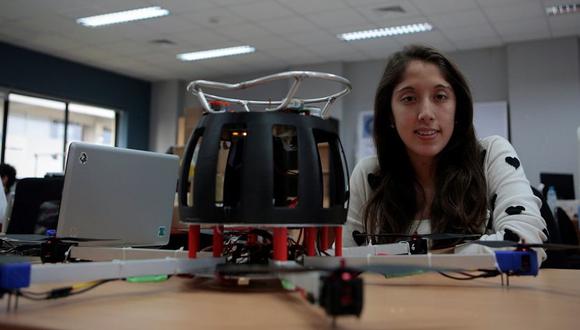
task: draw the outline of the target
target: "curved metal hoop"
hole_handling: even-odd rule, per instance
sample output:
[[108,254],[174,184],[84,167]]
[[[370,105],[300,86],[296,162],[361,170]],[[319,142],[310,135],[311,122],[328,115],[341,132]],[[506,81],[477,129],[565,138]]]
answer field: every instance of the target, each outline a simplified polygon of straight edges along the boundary
[[[223,83],[203,80],[196,80],[188,84],[187,90],[198,97],[205,111],[212,113],[224,112],[212,109],[208,102],[208,99],[230,102],[242,105],[246,112],[251,112],[249,105],[262,105],[266,106],[273,105],[276,107],[270,108],[266,108],[265,111],[277,111],[286,108],[293,99],[299,88],[302,81],[308,78],[315,78],[337,82],[343,85],[344,89],[334,94],[318,98],[304,99],[299,100],[304,104],[320,103],[325,102],[320,114],[322,118],[327,118],[330,113],[330,108],[336,100],[350,92],[352,88],[349,80],[337,75],[327,73],[307,71],[291,71],[270,75],[255,79],[234,84]],[[294,81],[285,97],[279,101],[273,101],[253,100],[229,98],[205,93],[202,88],[225,90],[241,90],[264,84],[273,81],[282,79],[294,79]]]

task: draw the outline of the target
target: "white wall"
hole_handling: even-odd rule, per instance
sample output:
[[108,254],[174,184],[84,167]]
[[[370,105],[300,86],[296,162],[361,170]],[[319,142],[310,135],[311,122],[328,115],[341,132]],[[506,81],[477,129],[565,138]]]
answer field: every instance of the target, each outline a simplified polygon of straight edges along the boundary
[[150,128],[149,145],[149,149],[153,151],[164,152],[171,146],[175,144],[177,132],[177,123],[178,115],[182,113],[184,107],[183,102],[185,95],[183,91],[185,90],[184,83],[180,81],[175,80],[171,81],[156,82],[152,84],[151,93]]
[[535,185],[539,182],[539,172],[574,173],[575,181],[580,178],[577,170],[576,141],[576,133],[580,120],[580,94],[579,45],[576,37],[511,44],[507,46],[508,60],[508,84],[512,134],[512,142],[520,157],[529,180]]
[[345,77],[350,80],[353,86],[353,91],[344,98],[343,122],[341,124],[341,138],[344,147],[349,168],[351,172],[355,165],[356,153],[356,149],[357,126],[360,112],[373,110],[375,91],[385,66],[386,61],[367,61],[365,62],[353,62],[345,64]]

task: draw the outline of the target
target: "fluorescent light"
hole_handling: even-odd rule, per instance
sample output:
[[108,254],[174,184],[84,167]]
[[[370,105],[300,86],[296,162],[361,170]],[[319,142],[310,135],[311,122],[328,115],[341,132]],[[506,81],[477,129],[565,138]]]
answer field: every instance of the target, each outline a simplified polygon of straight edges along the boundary
[[72,112],[82,114],[110,119],[115,119],[115,111],[108,109],[91,106],[84,105],[73,103],[69,103],[69,111]]
[[46,99],[27,96],[16,94],[11,93],[9,96],[9,102],[15,102],[30,105],[37,106],[65,111],[66,105],[64,102],[55,101]]
[[191,61],[207,59],[227,56],[243,54],[255,52],[255,48],[247,45],[241,46],[225,48],[209,50],[188,53],[178,54],[177,58],[183,61]]
[[154,7],[149,7],[125,11],[112,13],[101,15],[82,18],[77,19],[77,23],[90,27],[94,27],[113,24],[158,17],[168,15],[170,11],[157,6],[152,6]]
[[560,4],[558,5],[546,6],[545,8],[546,12],[549,16],[553,16],[567,14],[580,12],[580,4]]
[[430,31],[434,28],[428,23],[419,23],[417,24],[388,27],[378,29],[359,31],[341,34],[337,35],[338,38],[347,41],[352,41],[366,39],[383,37],[406,34]]

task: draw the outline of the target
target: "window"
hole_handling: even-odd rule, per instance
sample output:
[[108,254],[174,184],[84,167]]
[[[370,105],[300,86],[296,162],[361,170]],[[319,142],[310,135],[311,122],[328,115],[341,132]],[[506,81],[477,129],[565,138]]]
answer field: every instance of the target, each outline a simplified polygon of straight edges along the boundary
[[36,177],[43,176],[49,172],[63,172],[63,139],[53,136],[53,122],[64,122],[65,116],[66,103],[62,102],[30,97],[16,94],[9,94],[9,110],[7,120],[5,155],[4,161],[17,169],[18,177]]
[[3,140],[4,134],[4,124],[3,126],[4,120],[4,106],[6,101],[7,95],[0,91],[0,138],[1,136],[0,140],[0,150],[3,150],[4,138]]
[[83,105],[74,103],[69,103],[69,110],[68,142],[77,141],[106,145],[114,145],[115,138],[114,134],[115,130],[115,113],[113,110]]
[[[6,119],[5,145],[3,161],[17,168],[18,177],[41,177],[49,173],[64,172],[65,151],[65,145],[73,141],[80,141],[98,144],[115,145],[115,114],[113,110],[94,107],[11,93],[8,97],[8,115]],[[2,117],[6,109],[1,109]]]

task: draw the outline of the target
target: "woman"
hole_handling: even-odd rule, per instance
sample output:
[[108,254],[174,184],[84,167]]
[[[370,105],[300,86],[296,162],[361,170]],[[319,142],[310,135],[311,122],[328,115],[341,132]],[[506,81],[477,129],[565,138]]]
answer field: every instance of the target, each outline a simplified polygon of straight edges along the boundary
[[[498,136],[492,136],[477,142],[473,125],[473,103],[470,90],[462,74],[445,56],[430,47],[410,46],[391,56],[376,92],[374,112],[374,139],[377,155],[363,160],[356,166],[351,177],[350,205],[344,238],[345,246],[357,245],[352,235],[353,231],[373,234],[386,233],[451,233],[482,234],[481,240],[509,240],[539,243],[547,239],[544,233],[546,225],[540,214],[540,200],[534,196],[515,151],[508,141]],[[478,245],[468,245],[463,248],[465,253],[476,253],[486,249]],[[389,240],[374,237],[372,241],[381,243]],[[538,251],[542,260],[546,257],[544,251]]]

